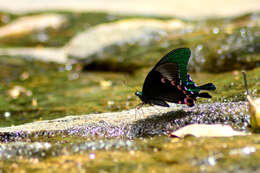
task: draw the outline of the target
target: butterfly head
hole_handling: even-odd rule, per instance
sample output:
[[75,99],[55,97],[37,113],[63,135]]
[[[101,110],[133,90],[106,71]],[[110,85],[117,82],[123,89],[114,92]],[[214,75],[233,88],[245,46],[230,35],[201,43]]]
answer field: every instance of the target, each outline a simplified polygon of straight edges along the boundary
[[142,93],[143,92],[137,91],[136,90],[135,95],[137,96],[142,100],[143,100],[142,97],[143,99]]

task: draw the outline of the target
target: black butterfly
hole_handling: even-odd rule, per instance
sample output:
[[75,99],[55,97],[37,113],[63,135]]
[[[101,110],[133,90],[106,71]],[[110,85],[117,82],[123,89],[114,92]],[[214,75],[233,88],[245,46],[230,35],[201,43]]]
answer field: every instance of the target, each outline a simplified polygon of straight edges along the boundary
[[194,102],[197,97],[210,98],[212,96],[205,92],[200,94],[200,90],[215,90],[216,88],[214,84],[210,83],[201,86],[197,86],[192,80],[187,72],[187,67],[188,63],[191,53],[189,48],[179,48],[173,50],[164,56],[155,66],[148,74],[144,82],[142,92],[138,91],[134,94],[139,97],[142,101],[141,105],[146,104],[163,106],[168,107],[170,106],[165,102],[171,102],[179,104],[185,104],[191,107],[194,106]]

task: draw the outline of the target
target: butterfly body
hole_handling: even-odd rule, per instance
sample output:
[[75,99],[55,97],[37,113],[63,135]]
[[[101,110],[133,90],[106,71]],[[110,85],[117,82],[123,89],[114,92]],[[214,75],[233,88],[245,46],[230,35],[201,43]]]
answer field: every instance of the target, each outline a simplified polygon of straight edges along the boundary
[[208,93],[198,93],[202,90],[215,90],[216,88],[211,82],[205,85],[199,86],[195,84],[187,73],[187,66],[190,55],[190,50],[187,48],[180,48],[171,51],[162,58],[148,74],[144,82],[142,92],[138,92],[134,93],[141,99],[143,105],[144,104],[156,105],[168,107],[170,106],[166,103],[169,102],[180,104],[185,104],[189,106],[193,106],[195,101],[197,97],[212,98]]

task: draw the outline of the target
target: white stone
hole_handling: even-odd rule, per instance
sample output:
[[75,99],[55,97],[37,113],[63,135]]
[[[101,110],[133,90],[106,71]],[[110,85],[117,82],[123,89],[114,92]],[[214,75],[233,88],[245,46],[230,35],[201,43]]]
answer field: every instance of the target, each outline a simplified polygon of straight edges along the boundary
[[171,132],[171,136],[176,137],[174,136],[182,138],[188,135],[191,135],[197,137],[226,137],[237,136],[248,135],[251,133],[242,132],[233,130],[231,126],[227,125],[217,124],[193,124],[185,126],[184,127],[177,130],[172,133]]
[[164,36],[169,32],[173,32],[174,30],[179,29],[186,27],[191,27],[193,26],[188,26],[179,20],[174,20],[164,21],[152,19],[129,19],[125,20],[119,20],[121,21],[105,24],[101,24],[90,29],[78,35],[69,42],[66,47],[67,54],[72,57],[78,59],[84,59],[92,55],[98,54],[102,52],[107,47],[115,45],[120,46],[124,44],[137,44],[145,45],[149,44],[153,40],[157,40]]
[[65,53],[63,48],[40,48],[40,47],[38,48],[0,48],[0,55],[17,56],[28,59],[34,59],[49,62],[55,62],[60,63],[62,64],[67,62],[67,57]]
[[0,28],[0,38],[16,35],[26,34],[34,31],[41,30],[48,28],[54,28],[56,29],[66,22],[66,18],[62,15],[56,14],[41,14],[43,15],[38,15],[21,17],[14,21]]

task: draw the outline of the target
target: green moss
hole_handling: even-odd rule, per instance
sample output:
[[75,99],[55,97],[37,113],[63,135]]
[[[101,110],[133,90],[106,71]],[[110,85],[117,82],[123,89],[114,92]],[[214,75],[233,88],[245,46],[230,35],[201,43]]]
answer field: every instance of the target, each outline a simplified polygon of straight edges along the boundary
[[[9,117],[1,116],[1,126],[14,125],[41,119],[51,119],[61,117],[68,115],[84,114],[96,112],[103,112],[121,110],[134,105],[137,100],[127,96],[133,95],[133,91],[134,90],[124,85],[126,75],[129,80],[134,80],[133,76],[122,73],[100,72],[84,72],[72,70],[73,71],[66,71],[64,66],[54,64],[42,63],[33,61],[19,60],[11,58],[6,58],[2,57],[0,61],[5,62],[2,67],[2,72],[0,76],[0,80],[2,84],[0,90],[0,114],[2,115],[9,111],[12,115]],[[18,98],[12,98],[9,92],[16,86],[20,86],[31,92],[32,95],[21,94]],[[112,86],[102,87],[102,81],[112,81]],[[20,78],[24,72],[28,73],[29,75],[28,79],[24,80]],[[37,99],[37,106],[32,106],[32,100]],[[107,104],[110,100],[112,104]]]

